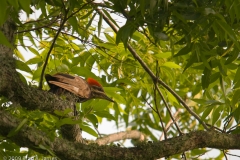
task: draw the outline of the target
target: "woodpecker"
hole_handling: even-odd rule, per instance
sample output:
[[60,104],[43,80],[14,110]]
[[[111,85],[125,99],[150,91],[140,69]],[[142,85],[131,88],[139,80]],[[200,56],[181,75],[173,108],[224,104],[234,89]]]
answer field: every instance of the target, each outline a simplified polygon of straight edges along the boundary
[[88,78],[87,81],[80,77],[62,73],[58,73],[52,76],[48,74],[45,75],[45,78],[50,88],[50,90],[49,91],[55,94],[61,94],[66,91],[67,91],[77,96],[77,102],[81,103],[91,99],[95,99],[95,98],[99,99],[103,99],[107,100],[111,102],[115,102],[113,100],[106,95],[103,89],[103,88],[99,82],[92,78]]

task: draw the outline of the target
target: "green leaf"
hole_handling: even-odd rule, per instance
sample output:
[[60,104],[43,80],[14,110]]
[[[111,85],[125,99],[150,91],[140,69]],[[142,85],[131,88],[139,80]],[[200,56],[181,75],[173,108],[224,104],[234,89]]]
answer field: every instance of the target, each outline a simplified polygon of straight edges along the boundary
[[223,76],[227,76],[227,69],[225,65],[224,64],[223,65],[221,61],[219,64],[218,62],[218,67],[220,72]]
[[198,60],[194,54],[191,54],[190,58],[189,58],[187,63],[183,71],[184,73],[185,71],[185,70],[189,68],[191,66]]
[[[33,46],[37,47],[37,46],[33,37],[32,33],[30,32],[26,32],[25,35],[30,41],[31,42]],[[32,25],[31,27],[33,27]]]
[[[203,53],[199,53],[201,52],[197,49],[199,51],[196,51],[198,55],[199,55],[204,65],[204,66],[208,68],[208,70],[211,70],[212,69],[204,54]],[[196,48],[198,48],[197,46]]]
[[72,67],[70,71],[75,74],[80,75],[87,78],[89,77],[93,78],[97,80],[100,80],[100,78],[98,77],[89,70],[84,67]]
[[[5,141],[7,142],[3,141],[2,141],[0,145],[0,149],[1,148],[8,151],[13,151],[18,150],[19,146],[17,146],[12,143]],[[1,152],[0,154],[1,156]]]
[[225,63],[224,64],[226,65],[231,63],[238,58],[239,52],[237,49],[234,49],[229,56],[229,57]]
[[240,67],[239,65],[235,75],[233,82],[234,85],[238,82],[240,81],[240,75],[239,77],[240,73]]
[[106,101],[108,100],[98,99],[94,99],[96,100],[92,100],[91,106],[93,106],[93,110],[96,111],[102,111],[106,109],[107,108],[109,107],[107,106],[113,102]]
[[18,50],[14,50],[14,53],[20,60],[25,61],[25,59],[22,53]]
[[83,19],[91,17],[90,15],[92,14],[94,10],[90,10],[86,13],[88,14],[86,14],[79,19]]
[[45,18],[46,16],[47,18],[47,12],[45,6],[46,8],[46,4],[45,1],[40,0],[39,3],[39,5],[41,9],[41,11]]
[[105,111],[94,111],[94,114],[100,117],[105,118],[112,120],[115,120],[115,116],[114,118],[109,112]]
[[132,36],[134,32],[135,27],[133,23],[131,22],[129,22],[127,23],[123,26],[121,27],[117,33],[116,40],[116,44],[118,44],[122,41],[126,49],[128,41]]
[[207,100],[203,99],[190,99],[193,101],[197,103],[202,105],[206,105],[207,104]]
[[127,114],[129,113],[125,112],[125,111],[119,104],[115,103],[114,104],[113,106],[115,111],[118,112],[119,112],[120,115],[120,113]]
[[8,133],[7,137],[11,137],[17,134],[19,132],[17,131],[21,131],[20,130],[23,126],[24,125],[27,123],[28,119],[26,118],[24,119],[23,119],[17,127],[13,129]]
[[25,63],[21,61],[17,60],[15,60],[16,64],[16,68],[18,69],[29,73],[32,74],[32,72],[28,65]]
[[104,90],[107,94],[108,92],[110,96],[113,92],[114,93],[118,91],[120,91],[123,89],[116,87],[104,87]]
[[167,94],[170,102],[172,102],[173,105],[175,103],[178,104],[178,102],[176,98],[168,91],[167,90]]
[[29,50],[38,57],[40,58],[41,57],[38,51],[35,49],[31,47],[28,47]]
[[175,57],[185,55],[189,53],[192,49],[192,45],[186,45],[186,46],[179,50],[177,54],[173,56]]
[[154,54],[154,55],[157,59],[160,58],[169,58],[173,55],[172,54],[171,52],[165,52],[161,53]]
[[93,126],[97,128],[98,126],[98,121],[97,117],[93,114],[87,114],[86,117],[93,125]]
[[173,62],[166,62],[162,65],[170,68],[180,68],[182,67]]
[[[0,12],[1,10],[0,19],[0,26],[6,21],[7,17],[7,10],[8,6],[7,5],[7,1],[5,0],[1,0],[0,5]],[[4,44],[1,42],[1,40],[2,34],[1,36],[2,32],[0,30],[0,43]]]
[[[186,26],[187,22],[182,15],[177,12],[177,10],[173,10],[172,14],[177,17],[178,20],[184,23],[184,26],[187,27],[187,24]],[[190,31],[189,28],[185,28],[185,29]]]
[[119,94],[115,93],[117,92],[108,91],[110,90],[105,90],[106,87],[104,87],[104,89],[107,95],[109,95],[109,97],[113,98],[113,100],[121,104],[125,104],[126,102],[125,98]]
[[113,37],[106,33],[104,33],[105,36],[109,43],[110,42],[112,45],[113,43],[116,47],[115,40]]
[[44,145],[40,144],[39,147],[40,148],[49,152],[50,154],[51,155],[55,157],[56,157],[56,156],[49,146]]
[[145,10],[146,0],[140,0],[140,4],[141,14],[143,17],[145,13]]
[[67,72],[69,71],[69,68],[66,64],[62,63],[56,67],[56,70],[59,72],[64,72],[62,73]]
[[[232,39],[235,44],[238,48],[239,50],[240,48],[239,44],[237,40],[236,33],[234,33],[234,32],[230,26],[225,22],[221,20],[216,20],[215,22],[225,31],[230,38],[231,39]],[[218,16],[220,15],[218,14],[217,14]]]
[[98,55],[96,54],[93,55],[88,57],[86,61],[85,62],[87,65],[88,63],[88,68],[90,71],[93,67],[94,63],[96,63],[97,58],[98,60]]
[[44,61],[40,58],[34,58],[30,59],[25,63],[29,65],[33,64],[37,64],[41,62],[42,64],[43,62]]
[[27,82],[25,78],[22,74],[18,72],[18,74],[22,82],[25,82],[23,83],[27,84]]
[[[9,47],[13,49],[13,47],[11,43],[9,43],[8,39],[6,37],[2,32],[0,29],[0,44],[7,45],[5,46]],[[1,17],[1,16],[0,15],[0,17]]]
[[220,74],[221,73],[217,72],[213,74],[212,74],[210,78],[210,83],[212,83],[216,81],[220,78]]
[[[15,9],[16,10],[18,10],[19,7],[18,0],[8,0],[7,2],[11,4]],[[3,2],[2,0],[1,2]],[[2,4],[1,3],[1,5],[2,5]],[[1,10],[1,9],[0,8],[0,10]]]
[[240,132],[240,127],[239,126],[230,133],[234,134],[239,134]]
[[24,11],[29,15],[31,11],[30,5],[31,1],[32,0],[19,0],[19,2]]
[[233,112],[234,119],[235,119],[238,124],[239,124],[240,120],[240,105],[238,105],[238,106]]
[[143,130],[144,132],[145,133],[150,136],[150,137],[153,141],[157,141],[159,139],[157,138],[156,138],[152,131],[148,128],[148,126],[143,127],[145,128],[141,128],[142,132]]
[[221,105],[219,106],[215,108],[214,107],[212,118],[212,125],[214,125],[220,117],[221,114],[223,110],[223,105]]
[[214,107],[215,106],[209,106],[208,108],[207,106],[203,113],[201,117],[202,120],[205,120],[207,116],[211,113]]
[[240,89],[239,89],[235,91],[231,101],[232,108],[233,107],[239,102],[240,98]]
[[38,67],[40,68],[36,68],[38,69],[34,71],[33,74],[32,80],[36,80],[39,79],[42,72],[42,67]]
[[[113,106],[114,112],[115,110],[115,115],[121,115],[119,114],[122,113],[126,114],[126,112],[125,111],[121,109],[120,105],[116,103],[114,103]],[[118,116],[114,116],[116,117]]]
[[64,119],[60,119],[56,124],[57,128],[58,128],[63,125],[68,124],[77,124],[81,123],[81,120],[74,120],[71,118],[62,118]]
[[202,88],[204,89],[208,88],[208,87],[210,83],[211,70],[209,70],[206,66],[203,72],[202,79]]
[[89,30],[88,29],[92,23],[92,22],[94,19],[97,13],[94,13],[94,14],[91,18],[86,26],[85,30]]
[[190,99],[193,101],[197,103],[203,105],[205,105],[212,106],[225,104],[216,100],[212,100],[198,99]]
[[[234,84],[234,89],[239,88],[240,86],[240,80]],[[237,76],[237,75],[236,74],[236,76]]]
[[71,108],[68,108],[63,111],[55,110],[54,113],[59,116],[64,117],[65,116],[69,113],[73,111]]
[[157,0],[151,0],[149,1],[150,3],[150,12],[152,15],[154,8],[155,6],[156,8]]
[[71,16],[73,17],[69,18],[69,22],[72,26],[73,30],[72,29],[72,33],[75,33],[73,32],[78,30],[78,22],[75,16]]
[[89,127],[90,126],[80,124],[81,129],[85,132],[86,132],[95,137],[98,137],[98,133],[97,135],[96,131]]
[[102,14],[99,15],[98,28],[98,37],[100,37],[101,30],[102,26],[102,18],[103,20]]

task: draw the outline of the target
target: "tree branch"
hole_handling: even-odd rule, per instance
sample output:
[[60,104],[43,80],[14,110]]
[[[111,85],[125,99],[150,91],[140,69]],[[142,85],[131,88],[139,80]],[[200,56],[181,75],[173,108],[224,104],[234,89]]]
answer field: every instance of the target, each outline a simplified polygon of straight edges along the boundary
[[[16,34],[32,31],[39,30],[45,28],[49,26],[52,26],[56,21],[57,23],[57,19],[58,20],[60,16],[59,15],[57,16],[53,19],[49,21],[50,22],[41,26],[28,29],[24,30],[21,30],[14,33]],[[35,23],[39,22],[39,20],[37,21],[30,21],[22,25],[24,25],[30,23]],[[22,26],[17,26],[20,27]]]
[[[170,138],[167,140],[150,143],[143,142],[138,144],[138,146],[130,148],[125,148],[114,146],[99,146],[95,144],[91,144],[87,145],[79,143],[74,143],[60,138],[56,138],[52,142],[46,135],[46,134],[33,127],[29,127],[26,123],[15,136],[9,137],[8,138],[20,146],[30,148],[38,152],[45,154],[50,154],[45,150],[40,149],[40,147],[35,147],[41,145],[46,147],[54,153],[58,158],[67,160],[69,159],[73,160],[86,159],[102,160],[103,159],[107,160],[113,159],[117,160],[128,159],[133,159],[146,160],[159,158],[177,154],[181,153],[185,151],[194,149],[207,147],[211,148],[226,149],[240,149],[240,134],[226,134],[211,130],[209,131],[198,131],[187,134],[173,138]],[[20,122],[20,120],[13,116],[9,113],[3,110],[0,110],[0,134],[6,137],[11,130],[17,127]]]
[[110,143],[113,142],[121,140],[130,139],[136,139],[140,141],[144,141],[145,140],[145,136],[140,132],[136,130],[132,130],[130,131],[122,132],[111,134],[102,138],[96,140],[96,143],[100,145],[105,145]]
[[70,102],[66,100],[64,100],[57,96],[53,94],[46,91],[39,90],[36,88],[31,87],[23,83],[20,79],[18,75],[18,74],[14,68],[15,65],[14,58],[0,53],[0,62],[1,60],[0,67],[0,96],[4,96],[11,102],[16,104],[20,104],[25,108],[29,110],[34,110],[38,109],[42,111],[45,111],[53,114],[54,110],[58,110],[62,111],[68,108],[71,108]]
[[[177,122],[179,118],[178,114],[180,113],[180,109],[178,109],[178,111],[173,115],[173,119],[172,119],[167,123],[165,129],[166,127],[166,131],[170,130],[169,129],[171,125],[172,127],[172,124],[176,123],[176,120]],[[163,139],[164,135],[163,132],[159,139],[161,142]]]

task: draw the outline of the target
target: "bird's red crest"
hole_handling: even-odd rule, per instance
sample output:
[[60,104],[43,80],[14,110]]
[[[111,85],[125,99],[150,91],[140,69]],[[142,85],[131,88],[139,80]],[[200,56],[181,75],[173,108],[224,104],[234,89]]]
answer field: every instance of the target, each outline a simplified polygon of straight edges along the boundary
[[87,82],[89,85],[93,85],[97,86],[102,87],[100,83],[94,79],[92,78],[87,78]]

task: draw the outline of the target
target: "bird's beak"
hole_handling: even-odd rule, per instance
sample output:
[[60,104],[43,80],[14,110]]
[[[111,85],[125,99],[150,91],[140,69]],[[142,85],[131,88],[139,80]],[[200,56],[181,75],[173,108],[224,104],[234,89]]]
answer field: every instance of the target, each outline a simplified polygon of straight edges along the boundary
[[111,102],[116,102],[114,101],[106,95],[105,95],[101,98],[107,100]]

